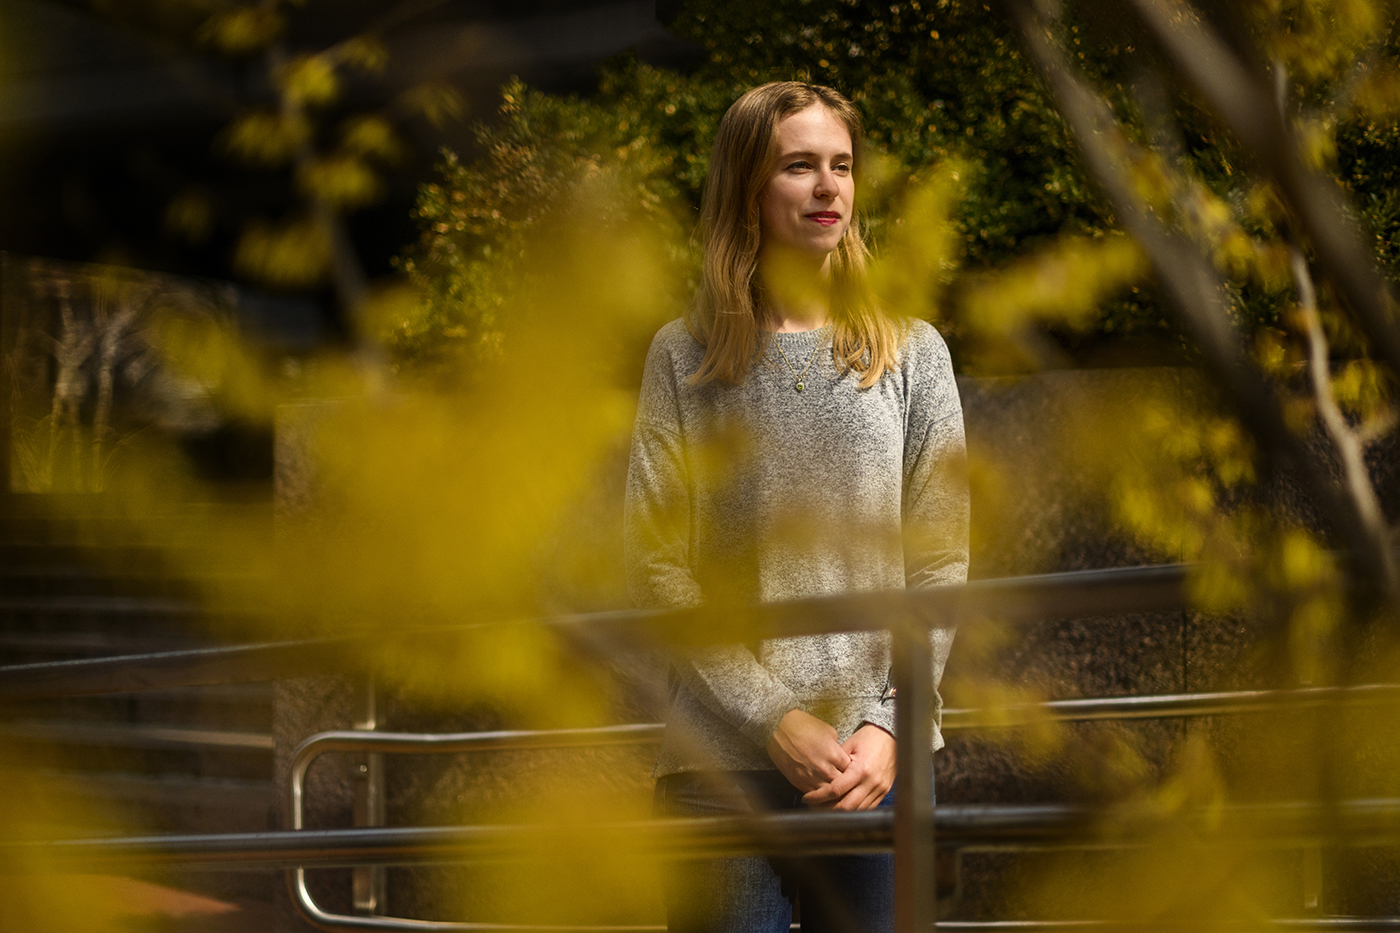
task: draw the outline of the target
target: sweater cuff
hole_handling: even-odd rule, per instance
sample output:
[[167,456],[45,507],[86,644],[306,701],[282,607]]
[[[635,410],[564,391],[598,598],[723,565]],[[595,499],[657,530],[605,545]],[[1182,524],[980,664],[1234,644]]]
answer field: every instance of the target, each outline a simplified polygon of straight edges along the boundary
[[789,690],[784,689],[766,697],[764,705],[753,713],[739,728],[740,732],[761,749],[766,749],[767,743],[774,733],[783,717],[789,712],[802,707],[795,694]]
[[872,724],[886,731],[892,736],[897,738],[895,722],[894,697],[887,690],[887,695],[874,701],[862,713],[862,724]]

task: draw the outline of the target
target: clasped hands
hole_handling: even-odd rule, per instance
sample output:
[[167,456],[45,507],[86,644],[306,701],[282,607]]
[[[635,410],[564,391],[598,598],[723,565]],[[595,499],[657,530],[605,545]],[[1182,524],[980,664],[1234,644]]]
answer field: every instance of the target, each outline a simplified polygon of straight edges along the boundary
[[793,709],[783,717],[767,744],[767,752],[785,778],[796,788],[804,792],[803,802],[812,807],[842,810],[864,810],[876,807],[892,787],[896,768],[895,739],[885,730],[870,724],[863,725],[844,743],[839,743],[837,731],[829,724],[799,709]]

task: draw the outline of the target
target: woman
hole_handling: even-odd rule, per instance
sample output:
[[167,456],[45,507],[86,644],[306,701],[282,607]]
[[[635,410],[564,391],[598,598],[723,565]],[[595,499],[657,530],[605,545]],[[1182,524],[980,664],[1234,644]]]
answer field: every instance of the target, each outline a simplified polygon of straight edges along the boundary
[[[827,87],[780,81],[749,90],[728,110],[717,133],[703,200],[704,271],[700,292],[687,318],[662,327],[649,350],[633,438],[625,520],[629,586],[639,606],[659,608],[731,602],[735,605],[857,591],[963,582],[967,563],[967,501],[961,409],[946,347],[931,325],[891,318],[872,302],[865,279],[867,253],[853,213],[862,124],[851,102]],[[885,633],[839,633],[688,651],[673,661],[666,733],[655,771],[659,814],[720,814],[807,806],[855,810],[892,805],[895,747],[889,640]],[[795,867],[759,857],[688,862],[667,885],[668,917],[672,931],[786,931],[798,901],[804,930],[892,928],[892,860],[888,855],[805,860]],[[935,685],[951,643],[952,631],[934,630]]]

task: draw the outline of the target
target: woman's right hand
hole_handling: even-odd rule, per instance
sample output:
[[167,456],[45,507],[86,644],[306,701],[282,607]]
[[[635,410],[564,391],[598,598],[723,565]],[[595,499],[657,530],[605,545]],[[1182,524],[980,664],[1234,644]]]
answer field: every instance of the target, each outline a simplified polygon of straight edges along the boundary
[[805,794],[827,786],[844,771],[851,761],[850,755],[841,747],[835,727],[799,709],[794,709],[785,714],[767,743],[767,752],[779,770],[792,785]]

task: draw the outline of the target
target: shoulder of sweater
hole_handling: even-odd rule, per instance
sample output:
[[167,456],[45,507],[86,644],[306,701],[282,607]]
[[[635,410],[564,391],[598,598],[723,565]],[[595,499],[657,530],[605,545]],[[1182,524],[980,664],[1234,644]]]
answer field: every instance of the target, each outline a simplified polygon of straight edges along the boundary
[[943,337],[933,325],[923,319],[912,319],[905,338],[901,362],[903,368],[927,366],[948,358],[949,352]]
[[664,352],[673,359],[680,357],[689,357],[703,354],[704,348],[690,333],[683,318],[677,318],[662,326],[657,332],[652,341],[652,352]]

